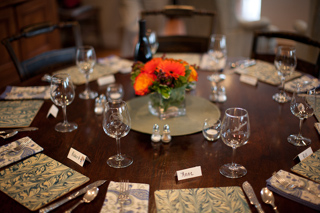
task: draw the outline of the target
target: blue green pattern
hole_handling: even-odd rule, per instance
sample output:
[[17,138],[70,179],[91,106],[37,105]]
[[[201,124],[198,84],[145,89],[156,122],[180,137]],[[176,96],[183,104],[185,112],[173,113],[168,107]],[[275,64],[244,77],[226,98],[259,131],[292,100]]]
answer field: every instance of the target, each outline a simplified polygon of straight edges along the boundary
[[1,101],[0,104],[0,128],[19,127],[26,127],[30,126],[31,123],[44,102],[43,100],[26,100],[22,101]]
[[[256,60],[256,65],[245,68],[244,69],[236,68],[236,72],[240,73],[238,74],[243,74],[255,77],[260,81],[268,83],[272,85],[280,85],[281,81],[280,77],[278,74],[278,72],[273,64],[266,62],[258,60]],[[286,77],[286,81],[289,81],[302,75],[301,74],[300,72],[294,71],[291,75]]]
[[296,165],[291,168],[292,171],[298,174],[314,181],[320,183],[320,150],[318,150],[312,154]]
[[45,155],[40,153],[14,165],[0,172],[0,190],[12,198],[32,211],[35,211],[48,203],[58,198],[79,186],[89,181],[89,178],[79,173],[64,165]]
[[238,212],[251,212],[242,190],[241,188],[236,186],[237,187],[228,187],[206,188],[183,189],[169,190],[161,190],[155,191],[155,198],[157,210],[158,213],[163,212],[178,212],[191,213],[198,212],[196,213],[205,212],[223,212],[227,213]]

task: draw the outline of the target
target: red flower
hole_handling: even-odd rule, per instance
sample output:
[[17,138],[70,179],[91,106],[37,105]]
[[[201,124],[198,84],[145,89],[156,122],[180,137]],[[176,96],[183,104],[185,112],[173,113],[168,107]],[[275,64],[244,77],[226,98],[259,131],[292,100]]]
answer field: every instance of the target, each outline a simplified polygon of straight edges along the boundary
[[159,64],[158,69],[164,73],[165,73],[166,76],[170,76],[176,79],[177,79],[181,76],[184,76],[185,74],[185,68],[183,64],[177,61],[173,60],[166,60],[164,61],[163,61]]
[[146,63],[142,71],[143,72],[151,74],[154,74],[154,71],[156,71],[157,66],[163,61],[162,58],[155,58],[151,60]]
[[151,86],[156,78],[157,77],[153,74],[145,73],[140,73],[136,78],[133,86],[135,91],[135,94],[138,95],[144,95],[148,93],[149,93],[149,86]]

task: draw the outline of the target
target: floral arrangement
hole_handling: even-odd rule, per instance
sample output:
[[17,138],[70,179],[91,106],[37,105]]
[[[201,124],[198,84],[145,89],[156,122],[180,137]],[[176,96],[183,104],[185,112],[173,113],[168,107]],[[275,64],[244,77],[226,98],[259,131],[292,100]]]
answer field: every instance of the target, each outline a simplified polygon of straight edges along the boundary
[[155,58],[151,60],[144,64],[144,63],[138,61],[133,64],[131,75],[131,78],[136,95],[145,95],[152,92],[157,92],[165,98],[169,98],[172,89],[183,87],[186,87],[198,80],[198,76],[195,65],[190,65],[186,62],[182,60],[178,60],[170,58]]

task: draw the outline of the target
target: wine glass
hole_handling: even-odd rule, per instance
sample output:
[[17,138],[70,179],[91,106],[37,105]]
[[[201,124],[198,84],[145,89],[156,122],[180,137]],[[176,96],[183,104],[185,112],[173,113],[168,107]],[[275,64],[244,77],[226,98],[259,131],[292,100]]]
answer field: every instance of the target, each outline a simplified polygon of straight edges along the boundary
[[121,84],[117,83],[113,83],[113,84],[108,85],[106,92],[106,95],[108,99],[108,101],[114,103],[118,102],[122,100],[124,94],[123,87]]
[[300,94],[299,95],[299,91],[301,87],[301,85],[297,85],[297,91],[295,91],[291,100],[290,107],[290,109],[293,115],[294,115],[300,119],[299,126],[299,133],[297,134],[293,134],[291,135],[287,138],[288,142],[296,146],[307,146],[311,144],[311,139],[302,136],[301,132],[302,128],[303,120],[313,115],[314,111],[312,107],[308,102],[307,99],[308,97],[316,99],[315,98],[316,96],[310,93],[312,95]]
[[227,59],[227,57],[226,36],[224,35],[214,34],[210,36],[210,41],[208,53],[210,62],[210,66],[209,66],[213,71],[215,73],[209,76],[208,75],[208,79],[213,82],[217,83],[225,79],[225,75],[224,74],[220,74],[217,72],[222,71],[225,68]]
[[222,123],[220,136],[225,144],[233,148],[232,162],[224,165],[219,169],[220,173],[226,177],[231,178],[239,178],[245,175],[248,172],[244,166],[234,163],[233,160],[235,153],[236,148],[246,144],[248,141],[250,134],[250,126],[248,113],[245,109],[239,108],[230,108],[225,111],[225,114]]
[[51,99],[53,102],[55,104],[62,107],[63,113],[64,121],[59,123],[55,126],[55,130],[59,132],[70,132],[74,130],[78,127],[76,123],[70,123],[67,121],[66,108],[67,105],[71,104],[74,99],[75,93],[74,87],[70,77],[69,74],[63,73],[59,74],[56,74],[52,76],[50,89],[50,93]]
[[287,95],[284,90],[285,78],[293,73],[297,64],[296,53],[295,47],[289,46],[278,46],[274,62],[275,66],[278,71],[278,75],[280,75],[281,79],[281,83],[280,92],[273,95],[272,98],[276,101],[280,103],[284,103],[289,101],[291,100],[290,96]]
[[125,136],[129,133],[131,125],[131,120],[126,102],[121,101],[116,103],[108,102],[106,103],[105,108],[103,122],[103,128],[105,133],[109,136],[116,139],[117,154],[111,157],[107,160],[107,164],[111,167],[116,168],[124,168],[132,164],[133,160],[131,157],[121,153],[120,144],[120,138]]
[[80,72],[84,74],[86,79],[86,88],[83,92],[78,95],[82,99],[93,99],[97,97],[98,93],[94,91],[91,91],[89,87],[89,77],[91,72],[92,74],[96,61],[96,56],[94,48],[91,46],[82,46],[77,48],[76,57],[76,63],[80,71]]
[[147,35],[148,39],[152,54],[153,55],[155,54],[158,48],[159,44],[157,40],[157,36],[155,31],[151,31],[150,28],[147,32]]

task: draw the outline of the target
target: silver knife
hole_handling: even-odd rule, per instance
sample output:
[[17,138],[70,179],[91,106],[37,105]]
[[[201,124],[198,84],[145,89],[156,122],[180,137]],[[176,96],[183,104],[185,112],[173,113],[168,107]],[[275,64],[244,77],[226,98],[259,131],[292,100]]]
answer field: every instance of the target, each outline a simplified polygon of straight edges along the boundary
[[259,213],[264,213],[263,209],[262,209],[260,204],[257,198],[251,185],[246,181],[242,184],[242,186],[246,194],[250,201],[250,203],[256,207]]
[[11,132],[16,131],[20,132],[25,131],[34,131],[39,129],[36,127],[27,127],[25,128],[11,129],[0,131],[0,134],[8,133]]
[[100,180],[91,184],[72,194],[66,198],[58,202],[52,204],[46,207],[39,210],[39,213],[43,213],[50,212],[50,211],[55,209],[59,207],[69,201],[83,194],[93,187],[97,187],[105,183],[107,181],[105,180]]

